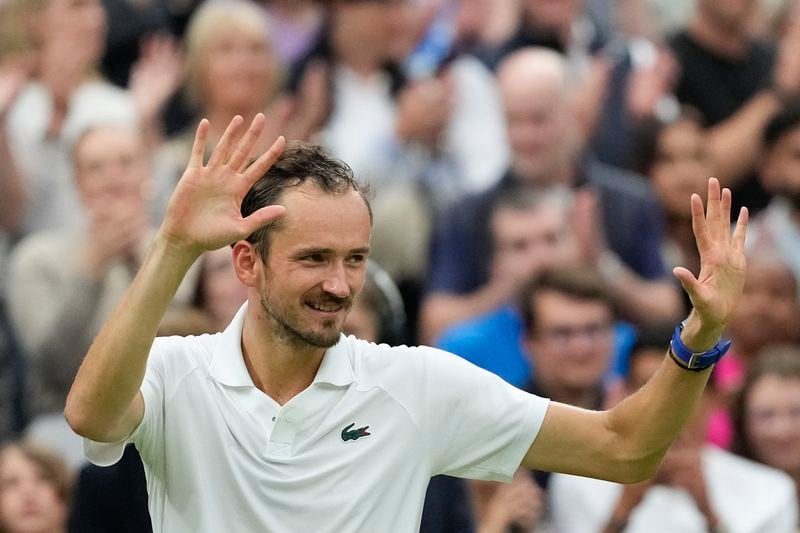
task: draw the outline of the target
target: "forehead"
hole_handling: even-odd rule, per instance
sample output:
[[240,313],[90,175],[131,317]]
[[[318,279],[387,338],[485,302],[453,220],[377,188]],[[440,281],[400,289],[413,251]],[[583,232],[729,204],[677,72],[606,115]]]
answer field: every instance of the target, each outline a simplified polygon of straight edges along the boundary
[[541,324],[581,324],[588,321],[610,318],[612,313],[609,305],[604,300],[579,298],[550,289],[543,289],[534,294],[531,302],[537,315],[537,321]]
[[86,133],[80,138],[75,147],[75,159],[78,164],[85,158],[107,157],[121,153],[131,153],[143,148],[141,135],[133,128],[122,126],[115,127],[114,126],[96,128]]
[[286,208],[286,213],[271,237],[270,251],[282,249],[288,252],[301,248],[320,248],[345,251],[369,246],[371,223],[368,209],[365,201],[357,191],[349,190],[343,193],[331,193],[322,191],[311,183],[305,183],[300,186],[291,188],[285,191],[278,202]]

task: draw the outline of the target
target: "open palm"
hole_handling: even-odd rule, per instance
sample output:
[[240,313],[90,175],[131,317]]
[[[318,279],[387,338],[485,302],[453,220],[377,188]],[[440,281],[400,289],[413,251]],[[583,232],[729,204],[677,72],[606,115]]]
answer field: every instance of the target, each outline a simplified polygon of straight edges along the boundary
[[744,249],[748,212],[746,208],[742,208],[737,221],[736,227],[732,234],[730,221],[731,207],[731,191],[726,188],[721,191],[719,181],[715,178],[710,178],[708,182],[707,210],[704,212],[702,199],[696,194],[692,195],[691,202],[692,225],[700,257],[701,265],[700,272],[696,278],[690,271],[682,267],[675,268],[673,272],[680,281],[691,300],[695,310],[700,316],[705,324],[724,326],[726,323],[742,292],[745,280],[746,264]]
[[170,240],[192,250],[197,254],[225,246],[245,238],[256,230],[283,215],[285,211],[282,206],[265,206],[245,218],[241,216],[240,208],[242,200],[252,186],[276,160],[285,147],[285,139],[280,137],[251,164],[247,164],[249,155],[265,126],[265,117],[260,113],[253,120],[247,131],[241,134],[243,120],[239,115],[232,119],[207,163],[202,163],[210,123],[203,118],[197,129],[189,164],[170,199],[161,232]]

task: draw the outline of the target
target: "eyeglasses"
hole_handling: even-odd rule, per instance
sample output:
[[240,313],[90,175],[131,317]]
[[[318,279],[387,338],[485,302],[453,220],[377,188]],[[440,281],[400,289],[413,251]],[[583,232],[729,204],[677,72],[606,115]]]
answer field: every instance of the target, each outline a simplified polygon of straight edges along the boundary
[[589,323],[579,326],[554,326],[541,328],[538,334],[543,340],[557,344],[566,344],[571,341],[578,338],[583,338],[593,341],[602,341],[607,340],[612,331],[612,323],[604,321],[600,322]]

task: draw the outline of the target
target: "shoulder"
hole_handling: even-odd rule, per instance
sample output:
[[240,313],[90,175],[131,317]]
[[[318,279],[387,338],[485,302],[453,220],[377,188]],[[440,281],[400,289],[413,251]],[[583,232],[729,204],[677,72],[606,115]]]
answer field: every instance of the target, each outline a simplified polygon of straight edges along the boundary
[[175,381],[195,371],[200,370],[204,372],[209,372],[210,367],[214,352],[222,333],[215,334],[205,334],[197,336],[180,336],[158,337],[154,340],[148,360],[148,370],[158,372],[165,380]]

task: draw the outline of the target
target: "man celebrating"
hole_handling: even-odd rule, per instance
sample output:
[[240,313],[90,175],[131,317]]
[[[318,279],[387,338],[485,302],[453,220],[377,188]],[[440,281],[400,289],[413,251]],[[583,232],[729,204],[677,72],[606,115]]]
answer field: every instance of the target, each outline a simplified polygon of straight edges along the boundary
[[[508,481],[519,466],[633,483],[651,476],[699,399],[713,364],[728,347],[719,339],[742,288],[745,271],[744,243],[747,212],[743,209],[732,237],[729,224],[731,194],[711,178],[706,214],[699,196],[692,196],[691,206],[702,266],[698,278],[680,267],[674,271],[693,301],[694,310],[673,336],[671,356],[644,388],[609,411],[588,411],[546,400],[522,391],[452,355],[434,349],[379,346],[340,334],[345,317],[364,282],[371,226],[370,204],[347,167],[310,145],[286,145],[282,137],[248,167],[246,160],[265,124],[260,114],[243,135],[241,116],[233,119],[207,163],[202,163],[209,123],[200,121],[189,166],[173,194],[157,238],[130,289],[89,350],[70,392],[65,414],[72,428],[86,438],[87,455],[98,464],[116,461],[126,442],[135,442],[146,465],[150,510],[156,531],[184,532],[251,531],[417,531],[427,479],[436,474]],[[189,267],[203,252],[231,244],[235,272],[248,289],[248,301],[225,332],[212,336],[154,339],[160,318]]]

